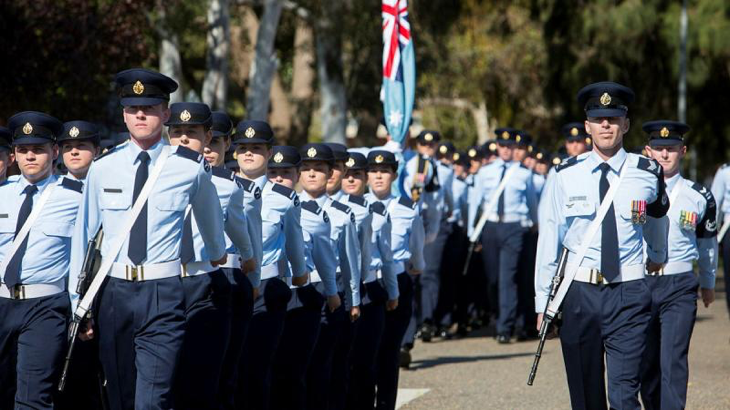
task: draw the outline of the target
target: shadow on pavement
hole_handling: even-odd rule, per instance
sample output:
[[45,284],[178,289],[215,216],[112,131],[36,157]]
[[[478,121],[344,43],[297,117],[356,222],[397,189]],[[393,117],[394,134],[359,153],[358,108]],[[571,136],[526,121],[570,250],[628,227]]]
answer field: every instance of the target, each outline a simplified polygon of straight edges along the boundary
[[417,360],[412,362],[409,370],[420,370],[442,365],[475,362],[493,360],[500,360],[518,357],[533,356],[535,352],[524,352],[522,353],[514,353],[490,355],[470,356],[449,356],[434,358],[435,359]]

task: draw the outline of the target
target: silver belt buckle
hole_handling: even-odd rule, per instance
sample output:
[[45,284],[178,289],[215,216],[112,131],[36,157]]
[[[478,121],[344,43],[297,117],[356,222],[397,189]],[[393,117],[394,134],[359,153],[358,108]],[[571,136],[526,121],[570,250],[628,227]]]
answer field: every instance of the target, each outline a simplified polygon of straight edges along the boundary
[[604,277],[600,272],[598,269],[591,269],[590,272],[589,279],[589,283],[593,284],[594,285],[607,284]]
[[144,281],[144,266],[130,266],[126,265],[125,268],[125,276],[127,280],[135,282],[140,281]]
[[26,298],[25,290],[25,286],[21,284],[17,284],[11,288],[8,288],[10,297],[10,299],[15,300],[25,300]]

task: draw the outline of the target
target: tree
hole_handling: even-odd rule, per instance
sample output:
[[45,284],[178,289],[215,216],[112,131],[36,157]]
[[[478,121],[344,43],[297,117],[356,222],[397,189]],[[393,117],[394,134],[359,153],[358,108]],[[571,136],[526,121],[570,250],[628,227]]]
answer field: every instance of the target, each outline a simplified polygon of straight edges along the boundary
[[229,4],[228,0],[210,0],[207,14],[208,26],[206,43],[207,47],[206,56],[206,72],[202,88],[202,100],[213,109],[225,109],[227,101],[228,81],[228,57],[230,45],[230,29]]
[[251,64],[249,87],[246,108],[248,119],[266,120],[268,117],[271,83],[278,64],[274,50],[274,43],[283,5],[283,0],[264,0],[264,9],[255,43],[255,56]]

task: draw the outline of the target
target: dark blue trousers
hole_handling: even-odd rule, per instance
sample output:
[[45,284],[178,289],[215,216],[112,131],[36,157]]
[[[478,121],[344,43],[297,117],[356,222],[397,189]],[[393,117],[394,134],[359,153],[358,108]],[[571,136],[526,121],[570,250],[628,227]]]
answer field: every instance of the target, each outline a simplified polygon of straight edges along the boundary
[[560,336],[571,400],[572,409],[606,409],[606,383],[604,377],[604,369],[607,373],[608,399],[611,408],[622,409],[641,409],[638,399],[640,365],[646,339],[646,331],[651,315],[651,293],[644,279],[609,285],[595,285],[579,282],[573,282],[564,300]]
[[484,261],[484,265],[488,280],[488,290],[490,301],[494,296],[494,292],[496,288],[498,304],[497,329],[498,334],[511,336],[516,324],[517,318],[518,294],[518,266],[520,254],[523,248],[525,229],[519,222],[509,223],[499,223],[487,222],[482,233],[482,253]]
[[[328,409],[331,397],[330,389],[333,373],[335,351],[342,338],[345,321],[349,321],[344,302],[334,311],[330,312],[329,308],[325,303],[320,315],[321,325],[320,330],[307,374],[307,408],[311,410],[320,409]],[[340,298],[344,301],[344,294],[340,293]],[[316,287],[321,290],[321,282]]]
[[308,285],[294,290],[288,306],[283,333],[275,356],[271,394],[271,409],[289,409],[294,410],[307,408],[307,373],[319,334],[321,313],[326,299],[317,291],[313,285]]
[[645,278],[652,293],[651,320],[647,330],[647,344],[641,365],[641,397],[645,409],[685,409],[688,378],[688,354],[690,341],[696,318],[698,282],[692,271],[682,274]]
[[15,300],[0,298],[0,409],[54,409],[53,397],[60,373],[67,342],[67,321],[70,311],[69,295],[66,291],[56,295],[25,300]]
[[730,315],[730,237],[726,237],[728,238],[722,240],[721,245],[723,260],[724,282],[726,288],[725,295],[728,312]]
[[426,323],[433,324],[433,315],[439,300],[439,290],[441,285],[440,276],[440,270],[445,246],[451,232],[451,224],[445,221],[441,222],[439,231],[435,240],[424,247],[424,255],[426,267],[420,277],[420,283],[421,287],[419,316],[416,324],[419,325]]
[[350,368],[354,341],[359,335],[359,328],[360,320],[351,321],[349,314],[347,311],[343,322],[340,336],[333,355],[333,362],[330,387],[330,391],[329,410],[344,410],[346,407],[347,393],[349,388],[350,378]]
[[271,376],[274,358],[283,331],[287,309],[287,305],[292,295],[288,285],[278,278],[272,278],[261,281],[259,297],[255,300],[253,315],[250,322],[239,369],[239,384],[236,402],[236,406],[243,409],[264,410],[270,408]]
[[175,391],[175,409],[206,410],[216,410],[220,408],[218,390],[220,383],[220,376],[229,340],[231,324],[230,318],[231,306],[231,289],[229,281],[224,272],[219,269],[210,273],[182,278],[186,307],[185,311],[186,321],[185,334],[176,376]]
[[456,306],[456,298],[459,280],[462,280],[463,267],[468,249],[468,242],[463,230],[455,223],[451,223],[451,231],[447,240],[448,246],[445,246],[439,271],[440,279],[439,293],[437,306],[434,312],[434,323],[442,327],[449,327],[455,320],[454,314]]
[[58,393],[55,402],[55,410],[98,410],[104,408],[106,397],[104,385],[104,379],[99,358],[98,338],[87,341],[76,340],[71,362],[68,371],[64,392]]
[[240,269],[222,268],[231,286],[231,312],[230,316],[231,322],[229,339],[221,372],[219,390],[219,401],[221,408],[229,410],[235,408],[235,399],[238,382],[238,366],[243,351],[244,343],[253,311],[253,288],[249,279]]
[[141,410],[173,408],[173,382],[184,337],[185,321],[185,298],[181,277],[175,277],[149,281],[135,282],[109,277],[99,295],[98,324],[101,362],[107,381],[107,391],[110,408],[114,410],[136,409]]
[[535,313],[534,296],[534,277],[537,247],[538,232],[529,229],[525,229],[524,234],[523,249],[519,258],[517,283],[518,289],[518,301],[516,327],[525,331],[532,329],[537,318]]
[[377,370],[376,364],[385,325],[385,303],[387,299],[387,293],[377,280],[361,286],[362,294],[361,316],[359,320],[357,336],[354,341],[351,359],[349,386],[347,393],[346,408],[351,409],[373,410],[375,403],[375,389]]
[[377,410],[394,410],[396,401],[399,373],[399,354],[402,341],[411,316],[413,305],[413,283],[409,274],[404,272],[397,276],[400,296],[398,308],[385,314],[385,327],[377,360],[377,379],[376,383],[377,389],[376,406]]

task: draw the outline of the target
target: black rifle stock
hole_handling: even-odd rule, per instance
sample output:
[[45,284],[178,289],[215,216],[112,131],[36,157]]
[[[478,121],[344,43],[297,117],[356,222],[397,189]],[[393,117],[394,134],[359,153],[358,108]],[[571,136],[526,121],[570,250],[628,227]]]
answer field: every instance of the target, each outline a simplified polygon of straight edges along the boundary
[[558,263],[557,271],[552,280],[549,296],[543,316],[539,333],[539,341],[538,346],[530,373],[527,382],[528,386],[532,386],[535,378],[547,336],[550,331],[552,323],[559,313],[554,316],[550,316],[547,311],[547,307],[554,298],[563,279],[567,262],[568,252],[567,248],[563,248]]
[[[88,242],[85,257],[76,290],[80,298],[84,296],[94,276],[95,269],[98,269],[99,251],[100,244],[103,236],[103,231],[100,229],[96,236]],[[69,344],[61,376],[58,387],[58,391],[63,392],[67,381],[68,371],[79,330],[82,322],[90,317],[90,313],[85,317],[77,317],[75,314],[69,327],[68,340]]]

